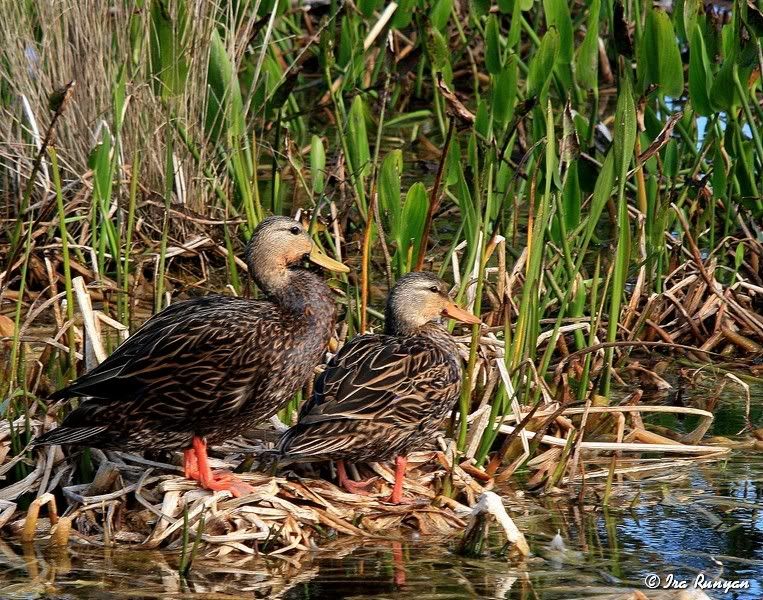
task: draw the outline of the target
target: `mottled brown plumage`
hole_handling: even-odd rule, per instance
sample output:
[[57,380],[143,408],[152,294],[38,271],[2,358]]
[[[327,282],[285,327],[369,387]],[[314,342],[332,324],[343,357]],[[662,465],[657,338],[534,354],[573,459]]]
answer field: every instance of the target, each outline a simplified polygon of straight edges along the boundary
[[457,347],[451,335],[437,322],[443,314],[474,323],[479,321],[476,317],[456,307],[449,298],[447,285],[432,274],[414,272],[399,279],[387,303],[385,335],[360,335],[346,344],[317,379],[313,395],[301,410],[298,423],[284,434],[278,445],[279,454],[289,460],[321,460],[378,461],[401,457],[432,439],[458,397],[461,385],[461,365]]
[[53,396],[57,399],[78,396],[87,398],[58,427],[37,439],[36,444],[73,444],[105,448],[134,449],[154,448],[189,449],[194,438],[216,442],[238,435],[259,421],[273,415],[303,386],[321,360],[334,330],[335,306],[330,290],[321,278],[301,266],[303,261],[311,252],[313,242],[300,224],[283,216],[265,219],[255,231],[245,254],[250,272],[267,297],[262,301],[214,295],[173,304],[150,319],[101,364]]

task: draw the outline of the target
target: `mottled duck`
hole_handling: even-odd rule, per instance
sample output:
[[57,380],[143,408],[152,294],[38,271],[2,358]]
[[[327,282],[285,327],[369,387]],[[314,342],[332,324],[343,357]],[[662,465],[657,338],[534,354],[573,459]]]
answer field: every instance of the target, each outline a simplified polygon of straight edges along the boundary
[[268,217],[255,230],[244,254],[249,271],[266,298],[258,300],[215,295],[177,302],[151,318],[102,363],[51,397],[55,399],[82,397],[86,399],[59,426],[36,439],[35,445],[61,444],[125,450],[160,449],[184,449],[184,474],[209,490],[227,490],[239,497],[252,489],[228,472],[213,472],[208,464],[207,444],[219,442],[245,432],[256,423],[273,415],[304,385],[322,359],[334,330],[336,309],[330,289],[321,278],[304,267],[306,258],[328,269],[346,272],[345,266],[319,252],[302,224],[286,217]]
[[447,284],[430,273],[411,273],[401,277],[391,291],[386,307],[384,334],[359,335],[346,344],[317,379],[312,397],[302,408],[296,425],[283,434],[277,448],[278,457],[289,461],[336,460],[340,485],[351,492],[362,493],[367,484],[349,481],[343,461],[365,462],[395,459],[395,483],[389,502],[402,502],[402,489],[408,453],[432,439],[458,398],[461,386],[461,362],[455,340],[439,322],[444,316],[471,324],[481,323],[476,316],[458,307],[449,297]]

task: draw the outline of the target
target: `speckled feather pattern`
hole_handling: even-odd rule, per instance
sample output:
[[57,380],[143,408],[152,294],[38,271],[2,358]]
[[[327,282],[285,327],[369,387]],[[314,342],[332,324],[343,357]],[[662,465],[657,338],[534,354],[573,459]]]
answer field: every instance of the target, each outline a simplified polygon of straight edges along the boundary
[[211,444],[241,434],[258,422],[275,414],[306,382],[322,359],[334,329],[335,307],[330,290],[319,277],[303,269],[295,269],[288,296],[276,300],[253,300],[221,296],[209,296],[174,304],[150,319],[101,364],[56,394],[56,398],[79,396],[87,399],[66,418],[61,426],[38,439],[36,444],[74,444],[132,450],[148,448],[180,449],[188,447],[194,435],[205,437]]
[[281,455],[291,460],[346,460],[356,462],[380,461],[407,454],[433,438],[459,396],[461,385],[461,367],[457,347],[450,334],[436,323],[429,323],[407,336],[375,335],[358,336],[343,347],[317,379],[313,396],[302,408],[298,423],[284,434],[278,448]]

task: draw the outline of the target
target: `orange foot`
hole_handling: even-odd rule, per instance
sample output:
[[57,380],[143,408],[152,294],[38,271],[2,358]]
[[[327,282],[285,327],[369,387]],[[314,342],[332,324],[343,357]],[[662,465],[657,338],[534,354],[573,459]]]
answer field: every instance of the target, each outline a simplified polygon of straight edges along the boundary
[[377,477],[373,477],[364,481],[355,481],[347,479],[340,484],[347,492],[363,496],[367,496],[371,495],[367,489],[379,479]]
[[245,496],[254,492],[255,488],[241,480],[233,474],[227,471],[211,471],[203,477],[198,480],[203,488],[215,491],[228,491],[235,497],[240,497]]
[[377,481],[378,477],[373,477],[366,480],[357,482],[350,479],[347,475],[344,461],[337,461],[337,468],[339,484],[343,488],[350,493],[363,496],[369,496],[370,494],[367,490],[367,488]]
[[228,491],[235,497],[245,496],[256,491],[253,487],[247,484],[231,473],[226,471],[215,472],[211,470],[208,461],[206,442],[201,438],[194,436],[193,441],[193,447],[184,451],[184,476],[199,482],[202,488],[214,491]]

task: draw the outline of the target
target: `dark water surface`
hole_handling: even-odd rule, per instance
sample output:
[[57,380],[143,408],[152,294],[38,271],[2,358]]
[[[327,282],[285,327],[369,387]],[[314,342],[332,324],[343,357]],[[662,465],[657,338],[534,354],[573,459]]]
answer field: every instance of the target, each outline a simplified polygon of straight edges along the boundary
[[[735,590],[704,590],[710,599],[763,599],[763,452],[749,447],[738,449],[727,460],[711,462],[683,461],[666,469],[616,482],[608,510],[590,494],[582,506],[565,496],[519,495],[507,489],[506,502],[510,515],[527,536],[534,556],[522,561],[500,555],[501,537],[491,538],[490,553],[481,559],[467,559],[454,554],[454,539],[408,537],[402,541],[377,541],[361,545],[357,540],[341,539],[325,550],[277,559],[252,558],[234,554],[215,560],[197,560],[187,578],[178,576],[176,555],[151,552],[88,549],[77,546],[55,553],[39,545],[26,548],[0,541],[0,598],[281,598],[295,600],[327,598],[411,598],[416,600],[462,598],[546,599],[626,599],[638,588],[650,599],[678,598],[678,592],[646,589],[645,578],[654,574],[663,586],[670,574],[677,581],[693,582],[700,573],[708,580],[719,577],[747,587]],[[728,390],[716,410],[717,417],[711,434],[732,437],[744,426],[744,399]],[[763,389],[753,388],[751,422],[760,427],[763,410]],[[659,421],[676,429],[692,430],[695,422]],[[558,531],[564,543],[564,550],[551,543]],[[603,483],[590,484],[596,493],[603,491]]]

